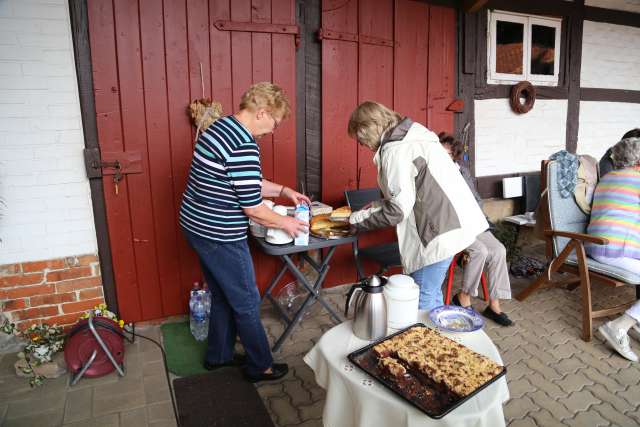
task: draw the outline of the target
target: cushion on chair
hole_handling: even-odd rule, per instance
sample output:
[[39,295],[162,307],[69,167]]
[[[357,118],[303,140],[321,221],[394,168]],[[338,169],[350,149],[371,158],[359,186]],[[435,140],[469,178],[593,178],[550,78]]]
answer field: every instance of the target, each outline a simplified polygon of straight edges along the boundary
[[[549,211],[550,225],[553,230],[563,231],[577,233],[585,233],[589,222],[589,218],[578,206],[573,196],[562,198],[558,187],[558,171],[560,164],[556,161],[550,161],[547,167],[547,187],[549,203]],[[567,244],[570,239],[563,237],[553,237],[553,243],[554,257],[557,257]]]
[[[587,256],[587,263],[589,271],[599,273],[614,278],[632,286],[639,285],[640,283],[640,275],[634,273],[617,267],[601,263]],[[567,259],[565,263],[570,265],[577,266],[578,264],[576,254],[571,254]]]

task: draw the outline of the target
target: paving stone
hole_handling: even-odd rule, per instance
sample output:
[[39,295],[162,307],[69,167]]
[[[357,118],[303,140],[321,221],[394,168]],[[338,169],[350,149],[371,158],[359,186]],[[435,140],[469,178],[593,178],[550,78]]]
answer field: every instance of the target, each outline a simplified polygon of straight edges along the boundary
[[533,411],[529,413],[528,417],[533,418],[538,426],[547,427],[565,427],[565,425],[547,410],[541,409],[537,411]]
[[565,375],[571,373],[575,373],[580,370],[587,368],[587,366],[579,359],[575,357],[570,357],[561,360],[553,366],[560,374]]
[[64,414],[64,422],[69,423],[88,419],[92,417],[92,410],[93,388],[88,388],[86,389],[72,390],[67,393]]
[[549,396],[554,399],[558,399],[566,397],[569,393],[563,389],[550,380],[541,376],[536,374],[528,377],[528,381],[535,387],[539,390],[545,392]]
[[307,389],[303,387],[301,380],[296,380],[294,381],[285,381],[283,384],[284,388],[284,392],[291,397],[291,402],[295,407],[299,407],[301,405],[307,405],[312,403],[313,401],[310,393]]
[[111,414],[91,419],[69,424],[64,424],[64,427],[119,427],[119,418],[118,414]]
[[25,399],[17,401],[13,401],[9,402],[6,418],[9,420],[28,416],[37,415],[43,413],[56,412],[64,413],[64,408],[66,395],[63,393],[51,393],[36,400],[32,399]]
[[6,404],[0,404],[0,425],[2,425],[2,421],[4,420],[8,408],[8,404],[4,403]]
[[509,423],[509,427],[537,427],[537,425],[534,419],[528,416],[520,419],[516,419]]
[[302,423],[297,426],[299,427],[323,427],[323,423],[321,418],[319,419],[315,419],[307,420]]
[[591,380],[581,372],[573,374],[568,374],[563,378],[554,382],[563,392],[567,393],[571,393],[582,390],[586,386],[590,386],[595,383]]
[[633,400],[629,401],[626,397],[624,391],[614,394],[609,390],[605,388],[602,384],[597,384],[587,389],[593,394],[593,395],[603,402],[607,402],[614,406],[619,412],[625,413],[634,409],[636,404],[638,404],[638,393],[633,393]]
[[176,420],[160,420],[162,421],[152,422],[154,423],[149,423],[149,427],[176,427],[177,425],[175,421]]
[[163,360],[159,360],[143,364],[142,370],[143,372],[143,377],[159,375],[166,376]]
[[31,414],[16,418],[12,418],[6,417],[2,425],[4,427],[56,427],[62,425],[63,417],[63,408],[59,409]]
[[530,357],[525,363],[533,370],[537,373],[543,376],[548,380],[560,379],[562,376],[554,369],[550,366],[543,364],[539,359],[535,357]]
[[143,383],[145,398],[145,402],[148,404],[165,401],[171,399],[170,395],[168,381],[163,372],[159,375],[143,377]]
[[509,393],[512,399],[519,399],[527,393],[535,391],[536,387],[531,384],[527,379],[521,377],[521,379],[513,381],[508,382]]
[[298,409],[302,421],[313,419],[321,419],[323,413],[324,405],[324,401],[319,401],[310,405],[304,406],[299,406]]
[[0,355],[0,378],[8,376],[15,377],[15,370],[14,365],[17,360],[17,353],[8,354]]
[[145,396],[142,378],[126,378],[114,383],[94,388],[93,405],[93,412],[94,416],[99,416],[111,413],[131,410],[145,405]]
[[507,381],[517,380],[525,376],[533,375],[534,371],[530,368],[522,361],[516,364],[509,364],[505,362],[505,364],[507,367]]
[[264,400],[271,397],[278,396],[285,396],[284,389],[284,383],[264,383],[256,387],[258,392],[262,398]]
[[[587,367],[582,371],[589,379],[595,383],[602,384],[607,390],[615,392],[625,390],[627,387],[619,382],[624,376],[617,375],[615,376],[606,376],[602,374],[596,369],[592,367]],[[626,376],[629,373],[625,373]]]
[[602,417],[610,422],[612,426],[623,427],[629,427],[638,426],[637,421],[623,414],[615,408],[608,402],[604,402],[600,404],[593,406],[592,409],[598,412]]
[[592,427],[599,427],[610,426],[609,421],[605,420],[600,414],[595,411],[591,411],[587,412],[583,412],[578,414],[574,418],[562,421],[566,424],[572,427],[583,427],[587,426]]
[[280,426],[295,425],[299,424],[301,421],[297,410],[291,403],[289,397],[276,397],[269,399],[269,405],[276,419],[276,424]]
[[621,370],[621,374],[615,377],[616,381],[621,384],[625,386],[636,387],[640,386],[640,368],[637,364],[633,364],[629,369],[625,369]]
[[573,392],[566,398],[562,400],[562,403],[571,411],[575,413],[579,412],[583,412],[587,411],[590,406],[602,402],[588,390],[583,390],[581,391]]
[[554,415],[557,419],[562,420],[566,418],[571,418],[574,414],[568,410],[567,407],[558,401],[549,397],[547,394],[539,390],[535,392],[531,393],[524,397],[530,398],[534,402],[532,408],[541,408],[547,410]]
[[120,427],[147,427],[147,415],[146,408],[139,408],[134,410],[120,413]]
[[171,401],[165,401],[167,402],[155,403],[147,406],[147,417],[149,424],[160,421],[167,420],[175,420],[175,416],[173,410]]
[[527,396],[524,396],[518,399],[510,399],[504,406],[504,412],[505,418],[510,419],[516,419],[523,418],[531,410],[537,408],[531,398]]

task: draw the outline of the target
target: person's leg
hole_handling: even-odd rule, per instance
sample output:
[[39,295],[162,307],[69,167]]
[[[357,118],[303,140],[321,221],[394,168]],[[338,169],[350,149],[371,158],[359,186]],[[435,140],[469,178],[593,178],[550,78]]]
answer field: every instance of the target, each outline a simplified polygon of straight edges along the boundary
[[462,289],[458,297],[461,304],[466,307],[471,304],[470,296],[477,296],[481,276],[488,256],[488,249],[482,241],[477,238],[465,251],[468,256],[468,261],[463,270],[463,278]]
[[485,266],[485,272],[488,281],[490,304],[491,309],[496,313],[501,313],[499,302],[500,299],[511,299],[511,287],[506,257],[506,249],[498,239],[496,239],[492,233],[487,231],[479,235],[477,239],[482,242],[486,249],[488,254]]
[[205,363],[212,365],[218,365],[231,362],[233,358],[234,348],[237,332],[231,308],[228,301],[222,290],[204,262],[200,263],[211,294],[211,301],[207,351],[205,357]]
[[216,257],[216,263],[220,266],[215,270],[211,270],[229,302],[234,320],[240,340],[247,354],[246,373],[253,376],[261,374],[269,369],[272,365],[273,361],[267,337],[260,319],[259,306],[261,301],[255,280],[253,265],[247,242],[244,241],[224,244]]
[[449,266],[453,257],[449,257],[441,261],[424,267],[411,274],[411,276],[420,288],[419,310],[430,310],[435,307],[440,306],[444,304],[442,292],[442,284]]

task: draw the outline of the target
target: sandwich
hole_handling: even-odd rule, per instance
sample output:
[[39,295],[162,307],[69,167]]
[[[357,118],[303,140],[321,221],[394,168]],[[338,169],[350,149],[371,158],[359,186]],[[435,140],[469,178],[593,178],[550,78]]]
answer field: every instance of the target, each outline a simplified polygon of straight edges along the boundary
[[346,206],[344,206],[333,210],[330,215],[330,220],[335,221],[348,222],[350,216],[352,212],[351,211],[350,207]]

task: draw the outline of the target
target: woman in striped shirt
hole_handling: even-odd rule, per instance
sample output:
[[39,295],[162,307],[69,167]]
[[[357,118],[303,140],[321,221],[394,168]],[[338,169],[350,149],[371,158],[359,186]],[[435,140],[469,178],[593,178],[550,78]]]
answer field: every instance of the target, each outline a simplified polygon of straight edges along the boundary
[[[587,244],[586,251],[592,258],[601,263],[618,267],[624,270],[640,275],[640,138],[626,138],[617,143],[612,149],[612,159],[617,170],[611,171],[600,180],[595,190],[590,221],[587,231],[591,235],[606,238],[609,243],[605,245]],[[638,356],[631,350],[627,333],[631,327],[637,328],[640,321],[640,304],[638,301],[620,317],[601,326],[598,330],[603,336],[621,355],[634,362],[638,362]]]
[[[307,197],[288,187],[271,182],[262,177],[259,148],[256,139],[273,132],[290,111],[288,101],[280,87],[264,81],[251,86],[242,97],[239,111],[234,115],[220,118],[202,133],[196,144],[181,207],[179,219],[186,238],[198,255],[203,272],[212,294],[207,352],[205,356],[204,367],[209,370],[232,365],[244,365],[244,376],[251,382],[279,379],[287,373],[288,367],[283,363],[274,363],[259,313],[260,297],[256,284],[252,261],[247,242],[247,228],[249,219],[267,227],[282,229],[293,236],[306,230],[307,224],[294,218],[276,214],[263,203],[262,197],[281,197],[289,199],[294,204],[311,202]],[[245,350],[246,356],[233,354],[237,334]]]

